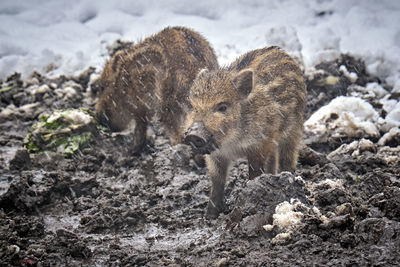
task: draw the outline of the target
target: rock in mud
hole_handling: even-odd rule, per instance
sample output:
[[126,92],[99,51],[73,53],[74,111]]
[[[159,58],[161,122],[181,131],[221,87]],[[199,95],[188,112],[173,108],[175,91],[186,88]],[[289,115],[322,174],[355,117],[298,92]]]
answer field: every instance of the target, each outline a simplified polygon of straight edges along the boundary
[[294,198],[298,199],[303,203],[309,203],[304,188],[304,182],[300,177],[296,177],[292,174],[288,172],[284,172],[278,175],[265,174],[247,182],[246,187],[242,189],[237,198],[234,210],[228,215],[234,223],[240,223],[240,226],[247,235],[258,235],[265,232],[262,225],[272,223],[272,217],[278,204],[285,201],[289,201]]
[[304,165],[309,165],[313,166],[318,164],[318,165],[322,166],[328,163],[329,161],[327,158],[325,154],[321,153],[318,152],[309,147],[310,146],[303,145],[299,151],[299,163],[300,163]]
[[190,146],[182,144],[178,144],[173,147],[173,160],[175,165],[183,167],[184,166],[189,166],[191,155],[192,154]]
[[17,170],[24,169],[28,168],[31,163],[30,155],[26,149],[20,149],[18,150],[17,150],[14,156],[10,161],[9,163],[10,165],[10,170]]

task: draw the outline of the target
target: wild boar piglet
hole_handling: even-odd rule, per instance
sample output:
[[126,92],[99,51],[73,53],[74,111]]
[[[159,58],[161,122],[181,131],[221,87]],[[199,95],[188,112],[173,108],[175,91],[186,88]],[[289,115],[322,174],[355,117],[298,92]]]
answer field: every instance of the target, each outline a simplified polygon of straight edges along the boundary
[[189,106],[188,96],[190,87],[199,70],[203,68],[216,69],[218,65],[214,51],[206,40],[198,32],[182,27],[169,27],[156,34],[132,46],[116,52],[106,64],[98,82],[99,87],[103,90],[96,107],[96,112],[100,121],[114,131],[125,130],[130,123],[134,122],[133,152],[140,152],[146,140],[146,129],[153,116],[157,114],[173,146],[181,141],[184,120]]
[[224,190],[227,173],[230,163],[237,158],[244,157],[248,159],[250,180],[264,172],[273,173],[284,171],[293,171],[296,167],[303,126],[306,97],[306,88],[301,70],[296,62],[286,53],[278,47],[269,47],[247,52],[229,66],[214,71],[205,69],[198,74],[191,88],[189,97],[191,106],[191,110],[187,116],[184,137],[185,142],[193,147],[197,152],[206,154],[205,158],[212,184],[207,211],[207,217],[216,218],[220,212],[224,210]]

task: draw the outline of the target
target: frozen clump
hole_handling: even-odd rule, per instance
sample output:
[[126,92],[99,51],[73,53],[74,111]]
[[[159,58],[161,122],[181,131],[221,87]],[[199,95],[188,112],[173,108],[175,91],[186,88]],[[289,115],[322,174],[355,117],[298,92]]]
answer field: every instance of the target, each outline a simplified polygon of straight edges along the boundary
[[31,86],[26,89],[33,95],[42,94],[44,94],[50,91],[50,89],[48,85],[44,84],[39,86],[35,84]]
[[345,65],[341,65],[339,69],[343,74],[351,83],[355,83],[357,81],[358,77],[358,75],[357,74],[353,72],[349,72],[346,67]]
[[343,185],[344,181],[341,179],[332,179],[328,178],[324,180],[317,183],[312,183],[312,182],[307,184],[307,189],[308,187],[309,191],[313,192],[320,189],[328,190],[332,190],[337,188],[339,189],[343,189]]
[[379,115],[369,103],[357,97],[351,97],[339,96],[331,101],[328,105],[322,107],[311,116],[305,123],[305,130],[306,134],[316,136],[316,138],[321,137],[325,137],[328,135],[335,138],[339,138],[343,136],[354,137],[379,137],[380,134],[375,124],[379,121]]
[[354,141],[349,144],[344,144],[342,145],[334,151],[330,153],[327,157],[329,160],[333,160],[338,157],[342,157],[342,155],[347,154],[351,155],[353,157],[357,157],[363,153],[363,152],[368,151],[375,153],[376,151],[376,147],[374,143],[367,139],[362,138],[364,139]]
[[284,232],[286,233],[281,233],[277,234],[273,239],[272,237],[271,243],[274,245],[282,245],[288,242],[292,239],[292,235],[291,232]]
[[290,202],[286,201],[278,204],[275,209],[275,213],[273,215],[273,223],[264,225],[263,229],[268,232],[272,232],[277,234],[271,239],[271,244],[283,244],[291,240],[294,233],[301,228],[304,224],[303,222],[304,218],[315,218],[315,221],[319,223],[325,223],[328,219],[323,215],[322,215],[318,208],[314,206],[310,207],[307,206],[298,199],[291,199]]
[[380,147],[377,152],[376,157],[377,158],[381,159],[385,164],[399,164],[400,162],[400,146],[395,147],[383,146],[385,147]]
[[387,145],[392,146],[396,146],[400,145],[400,129],[395,127],[391,129],[390,130],[390,131],[386,133],[379,139],[378,144],[378,145],[383,146]]
[[53,123],[60,122],[60,120],[65,120],[75,125],[87,125],[93,122],[93,116],[84,109],[77,110],[73,109],[69,109],[71,110],[56,111],[48,117],[47,118],[46,122],[51,124]]
[[373,83],[368,83],[366,86],[366,91],[368,92],[372,92],[374,93],[376,97],[381,98],[387,95],[388,93],[382,86],[375,82],[371,82]]
[[400,102],[397,102],[397,103],[386,116],[384,121],[381,127],[381,129],[383,132],[387,132],[394,127],[399,127],[400,125]]
[[400,125],[400,106],[398,100],[394,99],[393,95],[386,90],[379,84],[375,82],[367,83],[365,87],[356,85],[349,86],[348,91],[350,95],[355,97],[359,97],[367,101],[376,107],[382,107],[382,116],[386,115],[385,119],[380,119],[378,125],[379,130],[384,133],[389,131],[391,128],[396,127]]
[[302,212],[296,211],[299,206],[304,205],[300,201],[291,199],[290,203],[286,201],[285,201],[277,205],[275,209],[275,213],[273,216],[273,224],[279,227],[279,229],[286,231],[291,230],[293,230],[301,221],[304,215]]
[[360,97],[367,100],[375,100],[380,99],[388,95],[388,93],[382,86],[375,82],[371,83],[368,83],[365,87],[358,85],[353,85],[348,88],[348,93],[352,96]]
[[302,221],[304,214],[301,210],[309,210],[306,206],[297,199],[291,199],[290,202],[285,201],[277,205],[275,209],[275,214],[273,214],[273,225],[268,224],[263,226],[264,230],[268,232],[272,231],[276,229],[278,233],[271,241],[272,244],[282,244],[288,242],[291,238],[291,232],[297,229]]

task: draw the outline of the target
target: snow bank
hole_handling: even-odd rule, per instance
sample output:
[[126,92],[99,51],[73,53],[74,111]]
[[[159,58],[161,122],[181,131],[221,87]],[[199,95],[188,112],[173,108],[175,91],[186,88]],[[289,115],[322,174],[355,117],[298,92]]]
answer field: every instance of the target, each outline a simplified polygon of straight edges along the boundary
[[339,137],[343,135],[351,137],[379,137],[380,134],[376,125],[379,119],[379,115],[369,103],[357,97],[349,97],[341,96],[334,99],[327,105],[322,107],[311,116],[305,123],[305,131],[312,135],[323,135],[329,132],[333,132],[333,137]]
[[235,0],[214,1],[210,0],[188,2],[176,0],[157,1],[153,0],[132,1],[46,0],[17,1],[12,0],[2,0],[0,7],[0,79],[16,71],[21,72],[26,77],[35,70],[52,76],[60,74],[76,74],[90,66],[101,68],[107,59],[106,47],[118,39],[137,41],[170,25],[180,25],[193,28],[206,36],[215,48],[221,64],[227,64],[246,51],[270,45],[280,45],[297,57],[304,60],[306,69],[321,61],[334,58],[342,52],[356,54],[366,60],[368,70],[398,87],[400,74],[400,15],[400,2],[388,0],[375,2],[358,0],[304,1],[291,0],[287,1],[273,0],[269,1],[253,0],[249,1]]

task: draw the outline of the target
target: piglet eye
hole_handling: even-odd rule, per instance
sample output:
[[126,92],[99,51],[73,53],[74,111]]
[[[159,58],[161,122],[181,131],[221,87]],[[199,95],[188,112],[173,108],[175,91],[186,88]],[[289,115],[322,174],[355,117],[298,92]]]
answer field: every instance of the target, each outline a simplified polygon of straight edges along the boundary
[[228,107],[228,103],[222,102],[223,103],[219,103],[217,106],[216,111],[221,113],[225,113]]

